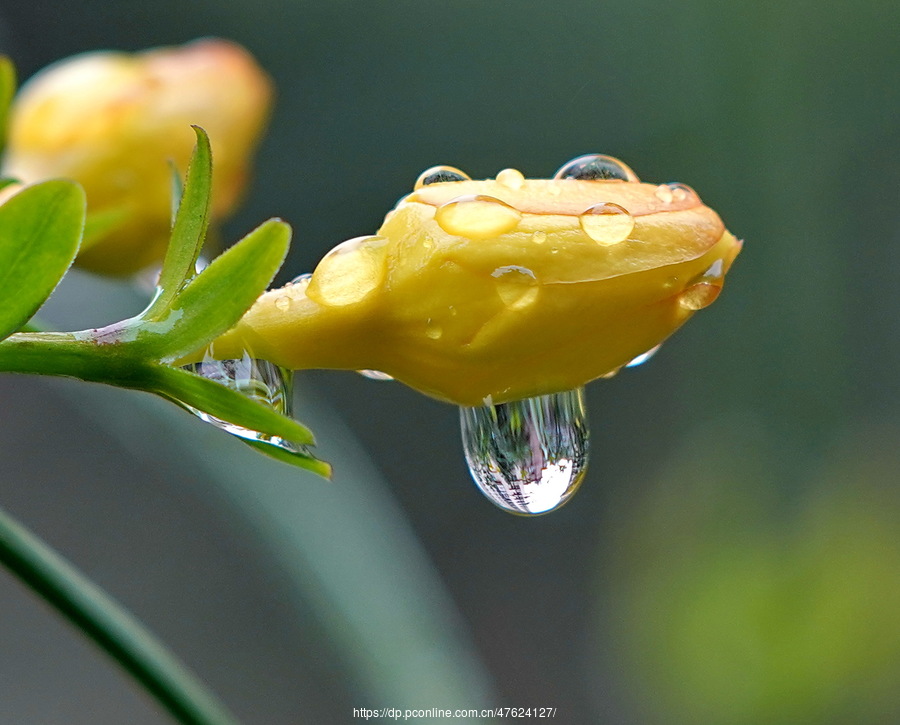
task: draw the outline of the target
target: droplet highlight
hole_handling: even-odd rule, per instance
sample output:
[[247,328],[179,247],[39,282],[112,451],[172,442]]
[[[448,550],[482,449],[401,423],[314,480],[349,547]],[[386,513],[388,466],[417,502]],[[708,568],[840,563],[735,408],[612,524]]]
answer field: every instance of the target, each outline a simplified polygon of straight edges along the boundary
[[501,200],[485,195],[471,195],[458,197],[440,206],[435,213],[435,219],[442,229],[449,234],[475,239],[487,239],[509,232],[517,226],[521,218],[521,213]]
[[516,169],[508,168],[499,172],[496,177],[496,181],[502,185],[512,190],[520,190],[524,184],[525,178],[521,171]]
[[[285,370],[266,360],[255,359],[246,354],[242,359],[218,360],[210,359],[186,366],[185,369],[221,384],[288,416],[292,416],[292,394],[293,372]],[[239,438],[266,444],[291,452],[308,452],[304,446],[282,438],[261,433],[223,420],[190,406],[185,406],[200,419]]]
[[498,268],[491,274],[496,281],[496,291],[504,305],[511,310],[520,310],[532,305],[538,298],[539,288],[538,281],[534,272],[528,268],[516,265],[511,265]]
[[455,167],[444,165],[438,165],[430,168],[420,174],[415,183],[414,191],[430,184],[470,180],[470,177],[464,172]]
[[290,297],[285,295],[277,298],[274,303],[275,307],[284,313],[290,309],[292,303]]
[[573,390],[508,403],[460,409],[462,439],[469,470],[478,489],[493,503],[502,509],[515,514],[534,515],[547,513],[560,507],[574,495],[583,480],[588,460],[589,431],[584,406],[583,389]]
[[582,229],[590,238],[599,244],[606,246],[611,246],[626,240],[634,229],[635,222],[631,214],[625,208],[613,203],[600,203],[588,209],[580,215],[579,222]]
[[566,163],[556,173],[553,179],[597,180],[599,181],[618,180],[629,182],[640,182],[639,178],[630,167],[623,162],[613,157],[600,154],[588,154],[576,158]]
[[431,319],[428,319],[425,328],[425,335],[432,340],[437,340],[441,338],[443,334],[443,330],[440,325]]
[[390,375],[381,371],[368,369],[362,369],[357,371],[361,375],[371,380],[384,381],[391,381],[395,379]]
[[652,348],[631,360],[630,362],[625,365],[626,368],[630,368],[639,366],[646,362],[657,353],[662,346],[662,342]]

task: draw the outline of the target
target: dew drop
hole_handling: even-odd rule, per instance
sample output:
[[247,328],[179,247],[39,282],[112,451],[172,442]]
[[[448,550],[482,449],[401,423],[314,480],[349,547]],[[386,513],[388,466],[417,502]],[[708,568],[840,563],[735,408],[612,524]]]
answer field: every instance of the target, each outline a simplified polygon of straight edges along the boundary
[[[281,368],[266,360],[255,359],[246,355],[240,359],[218,360],[211,359],[185,366],[187,370],[219,383],[288,416],[292,416],[292,392],[293,372]],[[190,406],[185,406],[203,421],[240,438],[273,446],[289,452],[308,452],[305,447],[277,436],[272,436],[225,421]]]
[[628,368],[636,367],[643,364],[656,354],[656,352],[662,347],[662,342],[649,350],[636,357],[624,366]]
[[308,297],[319,304],[333,306],[343,306],[361,301],[379,286],[384,275],[383,250],[387,240],[378,236],[364,236],[345,241],[333,249],[319,262],[307,288]]
[[274,303],[275,307],[281,311],[285,312],[290,309],[291,305],[291,298],[285,295],[277,298]]
[[699,204],[699,197],[695,191],[688,185],[678,182],[672,182],[659,185],[655,191],[655,195],[665,204],[669,204],[673,202],[684,202],[690,199]]
[[613,157],[599,154],[588,154],[576,158],[563,165],[554,175],[553,179],[602,180],[620,180],[630,182],[639,182],[639,179],[632,169],[621,161]]
[[509,512],[525,515],[543,514],[558,508],[569,500],[581,484],[587,466],[589,433],[583,398],[583,388],[508,403],[460,409],[462,439],[469,470],[478,488],[492,503]]
[[395,379],[391,375],[377,370],[364,369],[356,371],[361,375],[369,379],[381,381],[390,381]]
[[506,307],[512,310],[524,309],[535,302],[538,296],[539,288],[537,279],[533,271],[525,267],[514,265],[499,267],[491,274],[496,280],[496,291]]
[[626,209],[614,203],[600,203],[588,209],[580,215],[579,222],[585,233],[596,242],[602,245],[609,246],[617,244],[627,239],[634,227],[634,219]]
[[655,196],[659,199],[666,204],[670,204],[673,200],[673,193],[671,188],[666,184],[660,184],[655,191]]
[[532,236],[532,241],[537,244],[542,244],[546,241],[547,235],[544,231],[535,231]]
[[462,171],[454,167],[445,165],[438,165],[430,168],[420,174],[414,185],[414,191],[425,186],[437,183],[453,182],[470,180],[470,177]]
[[485,239],[495,237],[510,231],[516,227],[521,218],[521,214],[511,206],[496,198],[484,195],[471,195],[458,197],[440,206],[435,213],[435,219],[442,229],[450,234],[475,239]]
[[428,319],[425,329],[425,333],[428,338],[435,340],[442,338],[443,332],[442,327],[431,319]]
[[525,180],[524,175],[516,169],[508,168],[499,172],[496,177],[497,182],[506,187],[513,190],[518,190],[522,188]]
[[694,311],[702,309],[713,303],[719,295],[723,285],[710,282],[699,282],[687,288],[679,297],[678,301],[682,308]]

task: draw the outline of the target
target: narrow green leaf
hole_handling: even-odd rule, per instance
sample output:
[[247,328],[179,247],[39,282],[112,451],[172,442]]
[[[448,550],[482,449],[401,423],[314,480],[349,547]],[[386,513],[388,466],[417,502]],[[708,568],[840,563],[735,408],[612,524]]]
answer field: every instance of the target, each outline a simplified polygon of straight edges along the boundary
[[85,196],[82,188],[74,182],[65,180],[52,180],[27,187],[0,206],[0,314],[0,340],[21,328],[36,312],[53,291],[72,263],[78,251],[85,220]]
[[172,300],[169,315],[156,322],[143,322],[139,328],[137,342],[148,346],[147,353],[165,361],[171,361],[204,347],[235,324],[271,282],[281,265],[288,250],[291,233],[290,226],[276,218],[265,222],[217,258]]
[[193,126],[198,139],[187,172],[180,203],[174,222],[170,241],[160,274],[158,285],[161,291],[149,308],[141,315],[146,319],[158,319],[166,314],[172,300],[194,273],[196,261],[204,240],[209,221],[212,178],[212,160],[209,139],[203,128]]
[[184,191],[184,183],[182,176],[174,162],[171,159],[169,163],[171,174],[171,225],[174,227]]
[[328,463],[317,458],[306,452],[292,452],[264,442],[243,439],[244,443],[258,451],[274,459],[309,471],[330,480],[332,476],[332,466]]
[[11,60],[6,55],[0,55],[0,153],[4,149],[7,141],[8,125],[9,112],[16,89],[16,73],[15,68]]
[[276,436],[304,445],[311,445],[315,442],[311,431],[300,423],[275,411],[267,406],[221,384],[182,369],[150,364],[142,376],[139,384],[134,387],[163,396],[177,403],[190,406],[222,420],[265,434]]

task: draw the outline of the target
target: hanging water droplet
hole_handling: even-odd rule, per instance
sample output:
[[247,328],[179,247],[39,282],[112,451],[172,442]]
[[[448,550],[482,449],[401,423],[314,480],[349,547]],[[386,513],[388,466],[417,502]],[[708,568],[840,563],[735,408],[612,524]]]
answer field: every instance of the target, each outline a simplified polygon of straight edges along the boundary
[[386,373],[376,370],[366,369],[356,370],[361,375],[372,380],[383,381],[391,381],[395,379],[392,376]]
[[[292,392],[293,372],[285,370],[266,360],[255,359],[245,355],[242,359],[218,360],[211,359],[185,366],[187,370],[219,383],[288,416],[292,416]],[[243,439],[264,443],[292,452],[306,452],[305,447],[277,436],[272,436],[225,421],[190,406],[185,406],[202,420]]]
[[600,154],[588,154],[576,158],[568,162],[557,171],[553,179],[599,180],[620,180],[630,182],[639,182],[639,179],[632,169],[621,161],[613,157]]
[[445,165],[440,165],[428,169],[420,174],[414,185],[415,190],[431,184],[440,183],[470,180],[470,177],[462,171],[454,167]]
[[628,368],[636,367],[643,364],[656,354],[656,352],[662,347],[662,342],[647,351],[636,357],[624,366]]
[[524,175],[517,169],[508,168],[499,172],[496,177],[496,181],[507,188],[514,190],[518,190],[522,188],[525,180]]
[[589,208],[579,216],[580,226],[589,237],[599,244],[609,246],[617,244],[627,239],[633,230],[635,222],[631,214],[625,208],[613,203],[601,203]]
[[587,466],[589,434],[583,399],[583,389],[574,390],[502,404],[460,408],[462,439],[470,472],[477,486],[490,501],[502,509],[518,514],[531,515],[546,513],[559,507],[571,498],[581,483]]
[[523,309],[534,303],[538,296],[539,288],[535,273],[528,268],[516,265],[511,265],[498,268],[492,273],[492,277],[496,279],[496,291],[506,307],[514,310]]
[[450,234],[475,239],[485,239],[498,236],[514,229],[521,219],[521,213],[505,202],[487,195],[473,195],[458,197],[440,206],[435,213],[435,219],[444,231]]

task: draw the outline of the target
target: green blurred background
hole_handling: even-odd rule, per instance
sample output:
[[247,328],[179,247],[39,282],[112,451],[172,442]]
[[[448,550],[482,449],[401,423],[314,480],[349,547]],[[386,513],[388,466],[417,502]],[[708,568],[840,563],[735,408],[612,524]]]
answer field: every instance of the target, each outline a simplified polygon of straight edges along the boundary
[[[882,0],[759,3],[673,2],[234,2],[1,0],[0,49],[15,58],[23,78],[66,54],[101,48],[137,49],[217,34],[251,48],[278,84],[277,108],[247,204],[227,229],[231,241],[269,215],[283,216],[296,230],[284,280],[306,271],[336,242],[376,230],[384,214],[427,166],[447,162],[481,178],[511,165],[539,178],[582,152],[608,153],[623,159],[645,180],[688,182],[746,244],[720,300],[667,343],[651,363],[587,389],[594,443],[591,468],[580,494],[559,513],[527,521],[497,511],[473,489],[462,458],[456,410],[400,387],[344,373],[305,373],[299,383],[297,416],[312,423],[338,472],[333,486],[253,456],[236,442],[142,396],[59,382],[0,377],[0,498],[8,507],[142,617],[211,683],[247,724],[354,723],[352,707],[551,706],[562,722],[726,725],[900,722],[900,408],[898,401],[900,244],[900,5]],[[3,574],[0,578],[0,723],[163,723],[165,718],[70,630]],[[97,326],[141,307],[132,290],[77,276],[46,313],[59,324]]]

